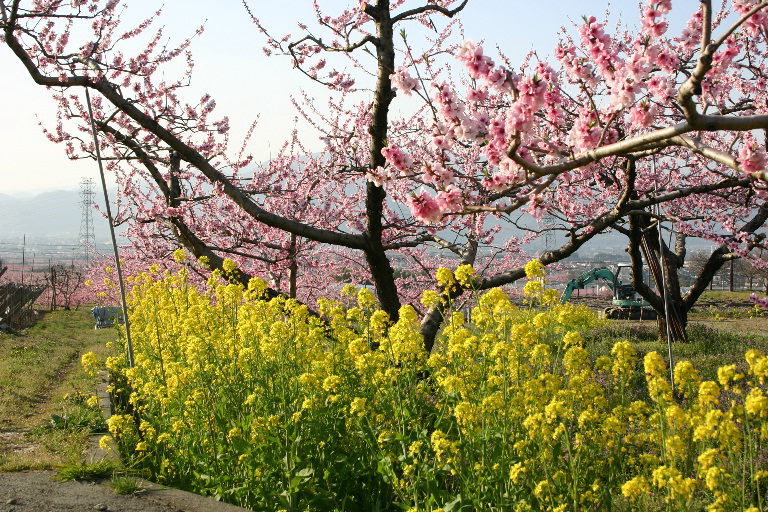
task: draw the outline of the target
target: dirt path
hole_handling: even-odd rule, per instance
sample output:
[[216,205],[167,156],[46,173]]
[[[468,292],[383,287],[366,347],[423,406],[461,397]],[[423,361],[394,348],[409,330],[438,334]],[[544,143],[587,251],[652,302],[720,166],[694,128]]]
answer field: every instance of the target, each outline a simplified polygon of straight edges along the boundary
[[27,438],[28,431],[24,429],[0,429],[0,454],[9,455],[14,455],[19,456],[35,450],[38,446],[38,444],[31,441]]
[[161,501],[151,493],[132,496],[118,495],[104,485],[93,483],[71,482],[58,482],[54,480],[55,473],[51,471],[30,471],[32,472],[0,473],[0,512],[86,512],[101,511],[124,512],[178,512],[185,509]]
[[137,495],[117,495],[106,480],[101,483],[72,481],[63,483],[55,479],[56,473],[49,469],[78,460],[90,463],[103,459],[105,455],[94,452],[94,436],[89,440],[87,433],[66,435],[64,430],[42,435],[29,433],[32,429],[46,423],[53,413],[63,416],[74,409],[61,403],[61,397],[66,393],[94,394],[95,382],[83,373],[79,363],[80,354],[89,350],[100,351],[114,333],[93,330],[91,317],[87,310],[70,312],[60,311],[44,315],[36,326],[21,335],[0,335],[0,468],[8,472],[0,472],[0,512],[82,512],[99,511],[126,512],[237,512],[243,509],[181,491],[164,488],[150,482],[138,483],[147,490]]
[[[48,419],[55,408],[54,398],[58,396],[56,392],[66,382],[67,376],[79,368],[79,362],[80,352],[73,352],[66,360],[62,361],[59,366],[54,369],[53,377],[39,388],[28,394],[18,397],[19,401],[23,401],[23,405],[17,405],[17,416],[9,418],[3,418],[3,428],[9,431],[28,431],[30,426],[36,426]],[[59,397],[64,394],[60,392]]]
[[[16,461],[10,468],[55,466],[56,458],[40,445],[40,438],[28,435],[30,428],[43,424],[53,411],[57,411],[56,399],[73,388],[69,377],[79,369],[78,358],[87,345],[87,341],[73,341],[82,333],[87,340],[100,341],[87,324],[88,316],[58,312],[42,318],[40,324],[25,336],[4,335],[1,339],[4,365],[0,369],[0,382],[5,390],[0,394],[3,402],[0,413],[0,459]],[[184,509],[158,501],[148,493],[142,496],[120,496],[105,484],[55,481],[55,472],[47,470],[0,473],[0,512],[55,512],[104,510],[130,512],[175,512]]]

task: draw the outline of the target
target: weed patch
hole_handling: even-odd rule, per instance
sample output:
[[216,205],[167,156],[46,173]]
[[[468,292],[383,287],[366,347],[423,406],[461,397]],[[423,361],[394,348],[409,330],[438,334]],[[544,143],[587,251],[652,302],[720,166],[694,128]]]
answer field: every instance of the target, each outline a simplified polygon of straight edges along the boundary
[[116,463],[112,461],[106,460],[93,463],[83,463],[81,462],[63,465],[57,471],[57,477],[60,481],[83,480],[98,480],[110,478],[114,472],[118,467]]

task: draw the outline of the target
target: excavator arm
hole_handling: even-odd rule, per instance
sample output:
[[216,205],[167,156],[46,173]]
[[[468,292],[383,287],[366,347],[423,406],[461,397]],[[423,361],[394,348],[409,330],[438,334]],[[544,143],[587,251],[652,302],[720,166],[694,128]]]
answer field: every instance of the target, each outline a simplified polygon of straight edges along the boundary
[[561,297],[561,304],[569,301],[574,290],[580,289],[584,289],[587,285],[596,280],[604,280],[610,289],[614,292],[619,283],[617,278],[612,271],[606,268],[597,268],[584,273],[575,279],[571,280],[567,285]]

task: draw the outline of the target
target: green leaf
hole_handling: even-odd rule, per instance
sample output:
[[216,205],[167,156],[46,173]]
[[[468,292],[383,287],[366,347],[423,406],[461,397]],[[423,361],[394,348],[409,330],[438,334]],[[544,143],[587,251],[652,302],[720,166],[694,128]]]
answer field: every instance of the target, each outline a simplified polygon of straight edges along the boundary
[[313,468],[310,467],[306,467],[295,474],[296,476],[304,478],[308,478],[312,476],[314,472]]
[[457,506],[460,505],[461,501],[461,494],[457,495],[455,499],[449,503],[447,503],[442,507],[444,511],[445,512],[451,512],[456,509]]

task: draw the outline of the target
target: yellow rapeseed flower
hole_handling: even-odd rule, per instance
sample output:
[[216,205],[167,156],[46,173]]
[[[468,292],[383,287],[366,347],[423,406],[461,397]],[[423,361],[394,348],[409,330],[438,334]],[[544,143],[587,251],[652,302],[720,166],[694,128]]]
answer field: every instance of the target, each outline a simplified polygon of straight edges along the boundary
[[667,371],[666,363],[660,354],[655,351],[650,351],[644,358],[644,367],[646,375],[653,377],[665,375]]
[[420,440],[418,440],[411,443],[408,449],[408,452],[411,457],[416,457],[422,452],[424,444],[424,442]]
[[350,415],[364,415],[366,411],[367,399],[362,397],[355,397],[351,402],[349,411]]
[[737,372],[735,364],[730,364],[719,367],[717,373],[718,381],[723,388],[727,390],[731,389],[731,385],[743,377],[743,375]]
[[465,288],[471,288],[473,284],[475,277],[475,272],[471,264],[466,264],[458,266],[455,272],[455,277],[458,282]]
[[576,347],[576,346],[580,347],[584,344],[584,339],[578,331],[568,331],[563,337],[563,345],[565,348]]
[[717,405],[719,401],[720,387],[713,381],[704,381],[699,386],[699,390],[698,403],[700,407],[708,407]]
[[425,290],[422,294],[420,301],[422,305],[429,308],[434,307],[440,304],[441,300],[440,294],[432,290]]
[[374,307],[377,301],[375,296],[371,290],[363,287],[358,291],[357,298],[358,307],[364,310],[370,309]]
[[478,414],[477,407],[465,401],[457,404],[454,409],[454,416],[458,424],[465,427],[476,422],[478,418]]
[[538,259],[534,259],[527,262],[524,268],[526,276],[530,279],[540,278],[543,277],[546,273],[544,266]]
[[526,296],[534,298],[540,296],[544,289],[544,286],[542,282],[538,280],[530,280],[524,285],[523,292]]
[[100,368],[100,364],[98,356],[93,352],[85,352],[81,357],[81,364],[84,370],[90,375],[96,375]]
[[444,267],[439,267],[436,273],[436,280],[438,285],[442,288],[448,288],[455,283],[455,278],[453,273],[451,270]]
[[185,250],[180,248],[176,250],[175,250],[172,255],[173,259],[176,263],[180,264],[184,263],[187,259],[187,254]]
[[650,493],[650,485],[647,479],[643,476],[637,476],[626,482],[621,487],[622,495],[627,498],[631,503],[641,497],[646,496]]
[[674,377],[675,385],[682,390],[684,396],[689,397],[697,390],[701,382],[699,374],[690,361],[680,361],[675,366],[673,375]]
[[100,449],[107,451],[111,450],[111,447],[112,437],[108,435],[104,435],[100,437],[99,441],[99,445]]
[[700,467],[700,471],[704,471],[708,469],[713,466],[717,459],[719,452],[719,448],[709,448],[703,452],[697,457],[697,461]]
[[333,393],[337,391],[341,383],[341,378],[337,375],[330,375],[323,380],[322,387],[326,392]]
[[521,477],[526,471],[525,467],[522,463],[518,462],[510,467],[509,474],[509,479],[515,484],[519,483]]
[[768,398],[760,388],[754,388],[747,394],[744,406],[748,414],[763,418],[768,416]]
[[229,258],[225,258],[222,264],[222,268],[224,272],[231,273],[235,272],[236,269],[237,271],[237,265],[233,260]]

